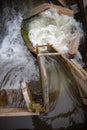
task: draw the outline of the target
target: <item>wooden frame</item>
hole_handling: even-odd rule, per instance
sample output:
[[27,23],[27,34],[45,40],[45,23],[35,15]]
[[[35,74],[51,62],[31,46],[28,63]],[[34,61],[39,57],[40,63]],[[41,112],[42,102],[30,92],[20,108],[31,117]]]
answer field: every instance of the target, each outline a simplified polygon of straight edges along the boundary
[[[40,60],[41,56],[49,56],[53,55],[58,56],[63,63],[67,69],[69,71],[70,71],[75,81],[79,91],[80,95],[81,98],[84,105],[87,105],[87,73],[78,62],[73,59],[69,60],[65,55],[58,53],[39,53],[37,56],[38,58],[39,66],[41,61]],[[47,45],[51,47],[53,46],[49,45]],[[56,50],[54,47],[55,52],[56,52]]]

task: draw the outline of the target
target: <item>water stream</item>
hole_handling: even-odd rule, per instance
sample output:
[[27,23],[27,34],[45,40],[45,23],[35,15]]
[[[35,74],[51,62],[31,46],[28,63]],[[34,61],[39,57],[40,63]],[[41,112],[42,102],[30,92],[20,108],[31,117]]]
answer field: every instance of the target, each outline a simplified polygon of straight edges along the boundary
[[[28,82],[33,81],[38,81],[39,83],[39,76],[37,62],[35,58],[33,56],[27,49],[22,38],[21,33],[21,27],[22,17],[25,12],[29,13],[28,12],[29,8],[26,8],[26,5],[28,5],[28,1],[18,0],[19,1],[13,0],[15,1],[6,0],[5,2],[1,1],[1,6],[0,11],[1,9],[0,16],[0,88],[2,89],[6,89],[10,88],[13,89],[17,88],[16,89],[20,88],[20,83],[23,79]],[[0,128],[6,127],[6,129],[21,129],[25,128],[30,130],[31,129],[60,129],[68,129],[68,127],[75,128],[74,126],[78,126],[78,127],[85,122],[85,118],[81,100],[80,101],[78,90],[73,82],[71,77],[70,75],[58,59],[56,62],[55,58],[49,57],[47,58],[43,57],[43,63],[46,69],[47,74],[48,78],[49,88],[49,94],[54,94],[54,97],[50,98],[50,112],[46,114],[41,114],[40,116],[36,117],[32,117],[20,118],[21,124],[16,126],[13,122],[11,125],[12,120],[8,119],[4,124],[0,124]],[[15,116],[15,120],[20,121],[16,118]],[[8,127],[8,122],[10,122],[10,124]],[[23,127],[23,122],[24,124],[27,123]]]
[[[23,12],[24,10],[21,11],[22,7],[21,6],[25,5],[24,4],[22,0],[22,5],[21,4],[20,2],[12,1],[7,0],[5,4],[4,1],[2,5],[3,8],[1,13],[0,22],[0,42],[0,88],[7,88],[5,89],[12,88],[20,88],[20,83],[23,79],[28,82],[29,82],[32,80],[38,80],[38,70],[36,64],[36,60],[27,49],[27,48],[25,45],[21,35],[21,25]],[[20,5],[21,5],[20,7],[19,6]],[[23,8],[25,9],[25,7]]]
[[84,121],[84,113],[82,109],[82,102],[80,98],[79,92],[77,88],[77,86],[74,79],[73,79],[71,74],[67,70],[60,59],[56,56],[41,56],[42,62],[43,62],[47,77],[48,85],[49,98],[50,106],[50,112],[44,116],[44,118],[47,124],[51,126],[54,129],[62,128],[66,128],[73,125],[83,123]]

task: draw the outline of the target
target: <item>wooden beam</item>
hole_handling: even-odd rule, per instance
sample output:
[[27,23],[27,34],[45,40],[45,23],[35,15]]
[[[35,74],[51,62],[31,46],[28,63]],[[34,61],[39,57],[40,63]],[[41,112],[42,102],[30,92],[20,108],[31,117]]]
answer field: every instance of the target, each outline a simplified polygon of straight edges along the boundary
[[30,112],[26,109],[20,108],[0,108],[0,117],[4,117],[2,116],[6,117],[11,116],[30,116],[39,115],[39,113],[36,113]]
[[80,95],[84,105],[87,105],[87,72],[82,68],[80,64],[75,61],[74,59],[72,60],[67,59],[64,55],[59,55],[60,59],[62,62],[62,64],[63,62],[66,68],[68,72],[69,70],[71,72],[73,77],[76,82]]
[[30,112],[37,112],[35,113],[40,112],[44,112],[44,107],[43,109],[42,101],[41,103],[38,98],[38,101],[40,102],[35,102],[33,99],[32,95],[30,91],[30,90],[29,86],[30,88],[29,84],[28,84],[24,81],[22,81],[22,86],[21,84],[22,91],[26,104],[27,108],[29,111]]
[[28,84],[24,81],[22,81],[21,87],[22,91],[26,104],[27,107],[30,112],[32,112],[32,110],[30,106],[30,105],[32,101],[32,97]]
[[40,57],[41,56],[50,56],[61,55],[61,53],[41,53],[37,55]]
[[57,10],[59,14],[64,14],[69,16],[73,16],[74,12],[71,10],[67,8],[60,6],[57,5],[44,3],[44,4],[41,5],[35,8],[30,11],[30,17],[35,15],[47,9],[52,7],[56,9]]

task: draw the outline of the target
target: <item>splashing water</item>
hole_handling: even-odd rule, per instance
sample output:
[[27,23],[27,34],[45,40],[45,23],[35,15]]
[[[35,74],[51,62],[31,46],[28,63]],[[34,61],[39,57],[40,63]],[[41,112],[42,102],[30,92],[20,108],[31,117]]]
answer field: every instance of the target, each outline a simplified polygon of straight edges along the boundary
[[[8,89],[9,88],[20,88],[20,81],[24,79],[25,81],[30,82],[32,80],[38,80],[38,70],[36,64],[35,66],[36,61],[35,59],[27,49],[25,45],[24,47],[24,43],[21,36],[21,32],[20,30],[21,28],[22,16],[21,14],[16,12],[13,8],[11,9],[9,7],[5,7],[3,11],[3,18],[5,25],[5,31],[4,35],[0,41],[2,41],[2,43],[0,43],[0,76],[0,88],[4,88]],[[10,12],[11,11],[11,14]]]
[[50,110],[50,112],[49,113],[44,115],[43,119],[45,120],[47,124],[51,126],[53,129],[66,128],[73,125],[74,124],[79,124],[84,122],[84,114],[81,103],[82,102],[80,98],[79,92],[77,88],[77,86],[75,82],[70,73],[71,72],[67,72],[67,70],[63,65],[62,61],[55,56],[45,56],[47,57],[41,56],[44,67],[46,71],[48,83],[49,91]]
[[41,13],[37,16],[32,18],[29,23],[29,31],[28,35],[30,40],[33,44],[34,48],[37,44],[45,44],[49,43],[54,45],[53,46],[60,52],[65,53],[67,53],[69,49],[70,40],[71,41],[77,37],[77,32],[79,31],[81,35],[81,37],[83,36],[83,32],[79,26],[80,24],[72,17],[66,15],[60,14],[62,15],[58,14],[58,13],[56,9],[52,8],[49,9]]
[[[4,89],[13,88],[20,88],[20,81],[24,79],[28,82],[32,80],[37,81],[39,78],[38,73],[38,69],[36,65],[36,60],[27,49],[22,39],[20,29],[21,29],[22,15],[20,12],[15,11],[15,9],[7,7],[6,6],[3,10],[2,16],[1,18],[0,29],[2,29],[0,37],[0,88],[6,88]],[[66,72],[61,66],[60,64],[55,62],[54,63],[52,59],[47,60],[46,58],[46,62],[45,66],[48,72],[48,80],[50,88],[50,92],[52,91],[56,91],[54,99],[50,99],[50,112],[47,114],[42,114],[38,117],[31,117],[27,118],[28,123],[27,127],[25,124],[25,128],[30,129],[40,129],[44,129],[45,126],[47,130],[48,128],[52,129],[66,128],[75,124],[83,123],[84,121],[84,113],[81,107],[82,107],[80,100],[79,102],[78,92],[76,91],[75,95],[73,95],[74,89],[76,90],[75,86],[73,86],[71,81],[69,77],[67,77]],[[20,126],[14,126],[14,128],[21,128],[21,124]],[[53,23],[54,21],[53,19],[49,21]],[[53,81],[54,78],[55,83],[54,85]],[[50,26],[48,29],[52,29]],[[44,128],[42,128],[43,124],[44,124]],[[12,126],[11,124],[10,128],[10,130]],[[25,121],[22,124],[27,121],[23,120]],[[59,32],[58,35],[60,36]],[[53,71],[50,70],[54,69],[53,70]],[[38,27],[40,30],[39,26]],[[53,34],[54,36],[54,31]],[[68,49],[63,49],[66,50]],[[77,92],[77,97],[76,95]]]

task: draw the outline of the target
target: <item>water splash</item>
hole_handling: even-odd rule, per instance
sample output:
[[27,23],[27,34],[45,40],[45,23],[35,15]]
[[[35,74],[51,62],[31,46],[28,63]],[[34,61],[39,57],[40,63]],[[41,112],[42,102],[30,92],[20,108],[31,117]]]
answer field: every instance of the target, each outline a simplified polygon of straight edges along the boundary
[[[4,9],[1,19],[0,25],[0,29],[2,29],[0,37],[0,88],[6,88],[4,89],[13,88],[20,88],[20,82],[23,78],[24,79],[29,82],[32,80],[38,80],[38,70],[36,65],[36,61],[35,59],[27,49],[22,39],[20,30],[21,28],[22,14],[14,10],[14,8],[13,8],[12,9],[6,6]],[[16,129],[21,128],[34,129],[39,128],[37,129],[44,129],[45,126],[48,130],[50,126],[51,129],[67,128],[67,127],[72,125],[73,119],[77,124],[83,122],[84,118],[82,109],[78,109],[79,103],[76,108],[75,110],[76,103],[77,104],[75,100],[75,106],[71,98],[71,94],[67,89],[66,80],[69,80],[66,78],[66,74],[63,72],[58,79],[60,79],[61,79],[63,75],[63,82],[61,80],[58,81],[61,82],[61,89],[54,87],[56,88],[51,90],[61,90],[62,92],[61,94],[57,93],[59,98],[57,98],[51,102],[51,110],[48,114],[44,114],[40,115],[40,117],[31,117],[27,118],[27,120],[24,119],[22,125],[18,126],[15,125],[14,128],[16,127]],[[6,125],[9,127],[13,129],[12,123],[10,126]],[[63,86],[62,82],[66,83],[65,84],[64,88]],[[64,100],[64,103],[61,103],[61,99]],[[27,126],[26,125],[22,126],[28,121]],[[53,68],[54,67],[53,63],[52,65],[51,63],[51,68],[53,64]],[[15,4],[13,4],[13,7],[15,6]],[[66,111],[68,115],[67,116],[66,115]],[[44,123],[44,127],[42,128],[42,127]],[[70,113],[68,114],[68,110]],[[56,72],[56,71],[57,70],[53,71]],[[10,122],[11,124],[11,119]],[[4,20],[4,24],[3,22]],[[67,107],[68,105],[68,109]],[[62,110],[61,108],[62,106]],[[62,116],[61,114],[62,112]]]
[[70,41],[73,41],[74,38],[75,40],[77,36],[77,32],[80,32],[81,37],[83,36],[83,32],[80,26],[80,23],[79,23],[72,17],[66,15],[60,14],[62,15],[58,14],[58,13],[56,9],[52,8],[49,9],[45,11],[44,11],[35,17],[32,18],[29,23],[29,31],[28,35],[30,40],[33,44],[34,48],[37,44],[46,44],[48,43],[53,44],[53,45],[59,52],[66,53],[68,52],[69,48]]
[[42,59],[44,66],[45,67],[48,79],[49,88],[50,102],[50,111],[49,113],[44,115],[42,119],[44,119],[47,124],[51,126],[52,130],[53,129],[67,128],[76,124],[79,124],[84,123],[84,112],[82,108],[82,102],[80,98],[79,92],[77,88],[77,86],[75,82],[70,73],[71,72],[67,72],[66,68],[64,67],[62,62],[57,58],[59,57],[54,56],[44,57],[43,55]]
[[0,88],[7,88],[5,89],[12,88],[20,88],[20,81],[24,79],[25,80],[28,82],[30,82],[32,80],[38,80],[39,78],[38,73],[38,69],[36,65],[36,60],[27,49],[21,36],[21,29],[22,15],[21,13],[17,13],[13,8],[5,7],[3,11],[3,18],[5,26],[5,32],[1,40],[0,41],[3,41],[0,44],[0,62]]

